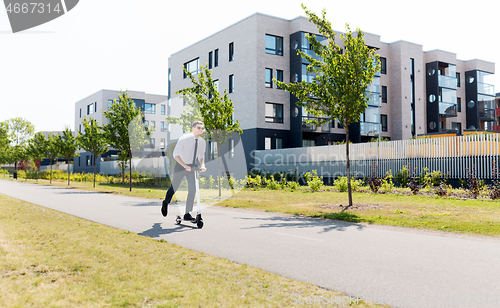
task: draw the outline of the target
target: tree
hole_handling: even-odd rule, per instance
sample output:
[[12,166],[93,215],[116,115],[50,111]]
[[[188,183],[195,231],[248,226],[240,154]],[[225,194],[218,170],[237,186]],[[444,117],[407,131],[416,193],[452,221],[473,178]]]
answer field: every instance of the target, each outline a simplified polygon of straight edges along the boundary
[[50,132],[48,136],[47,137],[44,149],[45,151],[44,156],[50,160],[50,172],[49,176],[50,182],[51,184],[52,178],[52,169],[53,161],[60,155],[59,146],[59,136],[51,133]]
[[125,173],[125,171],[128,165],[128,161],[129,157],[128,156],[128,152],[124,151],[122,151],[118,153],[118,157],[119,161],[118,162],[118,167],[120,168],[122,175],[122,184],[124,183]]
[[11,142],[9,138],[8,129],[7,124],[3,122],[0,122],[0,164],[7,163],[10,161],[9,154],[9,146]]
[[44,136],[43,133],[39,132],[35,134],[33,138],[28,141],[27,150],[26,148],[28,156],[35,162],[36,181],[38,181],[38,169],[36,163],[36,161],[41,161],[43,158],[46,152],[46,147],[47,141]]
[[362,32],[358,27],[355,37],[346,23],[346,33],[339,36],[344,42],[344,50],[335,43],[336,33],[331,29],[331,24],[326,18],[326,11],[322,10],[322,19],[302,6],[310,21],[314,22],[327,44],[318,40],[315,35],[306,35],[314,52],[320,59],[315,59],[297,48],[297,53],[310,63],[307,67],[308,72],[315,75],[311,82],[302,81],[294,84],[288,84],[274,80],[278,86],[294,94],[298,100],[297,105],[306,108],[307,112],[317,118],[308,122],[319,125],[337,119],[346,129],[346,150],[348,189],[349,206],[352,206],[352,197],[349,150],[349,124],[358,122],[361,114],[366,109],[369,98],[367,90],[375,74],[380,68],[379,56],[375,54],[374,50],[365,45]]
[[104,111],[104,116],[110,121],[104,128],[105,135],[111,147],[121,152],[125,152],[128,154],[130,171],[129,188],[132,192],[132,151],[140,150],[145,145],[149,143],[147,136],[149,135],[149,129],[145,129],[143,124],[141,110],[137,106],[126,91],[119,94],[118,99],[111,104],[109,111]]
[[221,177],[220,146],[226,142],[228,137],[234,132],[243,133],[239,126],[239,120],[233,121],[233,117],[234,109],[233,102],[228,98],[228,94],[225,88],[223,96],[220,94],[211,76],[211,72],[207,66],[201,66],[196,79],[192,73],[185,69],[185,73],[190,79],[194,86],[177,91],[176,94],[184,94],[185,96],[192,97],[191,102],[194,111],[198,110],[202,118],[206,130],[205,132],[209,137],[213,141],[217,143],[219,198],[221,195]]
[[25,147],[27,144],[28,140],[32,138],[34,134],[34,126],[28,121],[20,117],[16,117],[5,121],[9,132],[9,138],[13,147],[12,158],[14,159],[15,169],[17,172],[17,165],[18,161],[22,159],[25,154]]
[[67,163],[68,181],[68,185],[70,185],[70,174],[69,161],[74,157],[79,155],[77,152],[78,147],[78,143],[76,138],[70,128],[65,128],[62,136],[59,136],[59,149],[61,156],[66,158]]
[[84,129],[84,133],[79,132],[77,138],[77,142],[80,148],[86,151],[91,153],[94,157],[93,187],[95,188],[96,168],[96,161],[97,157],[107,152],[109,148],[108,147],[108,142],[102,127],[99,126],[97,122],[94,118],[89,118],[91,119],[84,118],[82,122]]

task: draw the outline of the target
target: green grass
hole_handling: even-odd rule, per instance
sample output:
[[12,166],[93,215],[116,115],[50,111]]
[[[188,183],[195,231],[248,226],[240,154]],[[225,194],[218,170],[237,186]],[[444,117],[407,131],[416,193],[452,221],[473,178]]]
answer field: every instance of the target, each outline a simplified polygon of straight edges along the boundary
[[[290,306],[293,294],[309,297],[326,295],[336,297],[344,296],[343,294],[286,278],[241,264],[186,249],[161,240],[157,240],[102,225],[2,195],[0,197],[0,306],[5,307],[208,307],[279,307]],[[352,307],[377,307],[361,303]]]
[[461,199],[424,196],[420,195],[412,196],[393,194],[376,194],[364,192],[353,192],[353,203],[361,205],[377,205],[383,207],[374,209],[362,210],[347,210],[343,211],[325,208],[325,205],[347,204],[347,193],[342,193],[330,191],[313,192],[303,189],[293,192],[266,190],[254,191],[248,190],[242,191],[235,197],[222,201],[218,205],[229,207],[248,208],[253,208],[266,211],[287,213],[357,222],[446,231],[475,235],[500,236],[500,201],[495,201],[484,199]]

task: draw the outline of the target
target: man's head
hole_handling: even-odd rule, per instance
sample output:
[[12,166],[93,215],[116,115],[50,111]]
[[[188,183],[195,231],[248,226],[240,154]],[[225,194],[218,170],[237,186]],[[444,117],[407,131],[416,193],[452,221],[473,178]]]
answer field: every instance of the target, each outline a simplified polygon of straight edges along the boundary
[[196,121],[192,123],[192,132],[196,138],[203,134],[204,130],[204,126],[203,122],[199,121]]

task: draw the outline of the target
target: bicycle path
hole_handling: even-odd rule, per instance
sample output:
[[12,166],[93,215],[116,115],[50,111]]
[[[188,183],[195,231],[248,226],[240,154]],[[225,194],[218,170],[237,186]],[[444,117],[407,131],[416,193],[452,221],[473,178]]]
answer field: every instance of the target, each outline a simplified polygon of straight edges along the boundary
[[[202,230],[191,224],[175,225],[175,216],[184,207],[182,203],[170,206],[169,214],[166,218],[160,214],[161,200],[122,196],[81,190],[0,180],[0,193],[6,195],[96,222],[165,241],[208,254],[266,270],[291,278],[349,294],[353,299],[361,298],[395,307],[500,307],[500,239],[453,235],[437,232],[359,224],[250,210],[221,208],[216,206],[203,206],[202,213],[205,224]],[[291,304],[310,298],[310,294],[298,294],[289,300]]]

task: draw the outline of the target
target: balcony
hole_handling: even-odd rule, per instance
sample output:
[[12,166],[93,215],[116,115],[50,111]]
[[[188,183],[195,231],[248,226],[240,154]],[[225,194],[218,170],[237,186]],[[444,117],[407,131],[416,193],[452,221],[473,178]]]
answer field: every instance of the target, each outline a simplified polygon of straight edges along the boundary
[[331,121],[328,122],[321,125],[311,124],[313,123],[307,123],[306,120],[314,120],[318,118],[304,116],[306,117],[302,117],[302,131],[305,132],[329,133],[330,133],[330,129],[332,128]]
[[457,89],[457,78],[455,77],[443,75],[439,75],[438,78],[438,83],[439,87],[442,87],[450,89]]
[[370,106],[374,106],[378,107],[381,106],[381,97],[380,93],[376,92],[369,93],[368,91],[367,95],[369,99],[367,105]]
[[360,122],[360,131],[361,135],[374,136],[378,136],[379,134],[380,127],[380,123],[374,122]]
[[456,117],[457,115],[457,108],[455,103],[439,102],[439,114],[446,117]]
[[488,108],[479,106],[478,108],[479,118],[480,120],[489,121],[495,121],[495,109]]
[[480,82],[478,82],[478,93],[483,94],[495,96],[495,92],[494,85],[489,84]]

